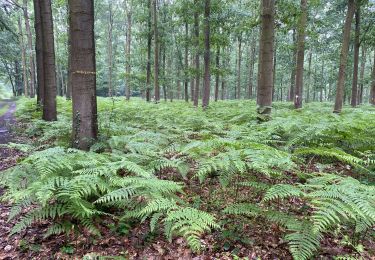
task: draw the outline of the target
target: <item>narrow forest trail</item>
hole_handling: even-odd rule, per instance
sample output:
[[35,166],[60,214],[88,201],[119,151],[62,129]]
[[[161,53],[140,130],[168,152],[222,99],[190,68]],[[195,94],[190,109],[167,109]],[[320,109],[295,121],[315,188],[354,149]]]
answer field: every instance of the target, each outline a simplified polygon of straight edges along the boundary
[[0,144],[5,144],[9,142],[11,137],[9,130],[9,126],[13,123],[15,122],[14,113],[16,109],[16,105],[14,101],[10,100],[2,100],[4,101],[0,101],[0,112],[4,107],[8,106],[8,110],[3,114],[0,114]]

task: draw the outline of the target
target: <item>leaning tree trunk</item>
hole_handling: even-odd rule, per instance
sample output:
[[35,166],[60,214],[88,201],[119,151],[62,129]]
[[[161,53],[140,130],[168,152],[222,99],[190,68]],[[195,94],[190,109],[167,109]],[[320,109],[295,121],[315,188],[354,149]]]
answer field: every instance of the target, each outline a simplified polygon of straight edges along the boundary
[[51,0],[40,0],[40,6],[42,21],[43,47],[43,57],[44,79],[44,90],[43,111],[43,119],[47,121],[53,121],[57,120],[56,95],[57,90],[56,77],[55,52],[54,45],[54,41],[53,20],[52,15]]
[[42,25],[40,5],[40,0],[33,0],[34,6],[34,16],[35,38],[36,63],[37,79],[37,103],[41,106],[43,106],[44,94],[44,78],[43,55],[43,38]]
[[304,64],[305,42],[305,32],[307,20],[307,0],[301,0],[301,11],[302,11],[298,27],[297,48],[297,55],[296,78],[296,84],[294,100],[294,105],[296,109],[302,108],[303,94],[303,80]]
[[72,62],[71,66],[72,72],[72,90],[73,112],[73,146],[79,149],[88,150],[93,141],[97,138],[98,131],[97,116],[96,83],[96,69],[95,50],[94,27],[94,0],[69,0],[70,14],[70,35],[71,43],[70,54]]
[[337,86],[336,91],[336,95],[334,109],[333,113],[340,113],[342,109],[344,99],[344,93],[345,73],[347,65],[347,59],[349,48],[350,37],[351,25],[353,18],[355,10],[355,0],[348,0],[348,8],[344,28],[342,44],[340,58],[340,65],[339,69]]
[[210,95],[210,46],[210,0],[205,0],[204,17],[204,43],[205,47],[204,58],[204,82],[203,91],[202,106],[204,109],[208,107],[209,103]]
[[259,57],[259,72],[258,89],[257,94],[258,114],[263,116],[269,117],[271,113],[272,100],[273,78],[273,67],[274,45],[275,7],[275,0],[262,0],[261,15],[261,30],[260,34]]
[[159,77],[159,43],[158,32],[157,13],[157,0],[153,0],[153,10],[154,30],[154,78],[154,88],[155,102],[158,103],[160,102],[160,96]]
[[353,75],[352,83],[352,87],[351,104],[352,107],[356,107],[358,104],[358,75],[359,59],[360,39],[360,4],[358,4],[357,9],[355,13],[355,33],[354,54]]
[[35,97],[35,67],[33,51],[32,36],[30,25],[28,10],[28,5],[27,7],[28,0],[23,0],[23,10],[25,22],[26,33],[28,45],[29,53],[30,74],[30,90],[29,88],[30,93],[30,97],[33,98]]

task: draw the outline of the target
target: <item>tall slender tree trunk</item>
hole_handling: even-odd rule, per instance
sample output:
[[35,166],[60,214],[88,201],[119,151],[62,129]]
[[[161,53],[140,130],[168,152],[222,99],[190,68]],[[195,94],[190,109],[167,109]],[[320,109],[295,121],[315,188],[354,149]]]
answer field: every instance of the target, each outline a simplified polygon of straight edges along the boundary
[[28,47],[29,52],[30,80],[30,90],[29,88],[30,93],[30,97],[33,98],[35,97],[35,67],[33,51],[32,36],[30,25],[28,10],[28,0],[23,0],[23,11],[24,15],[26,32]]
[[274,43],[275,9],[275,0],[262,0],[261,5],[261,29],[260,34],[259,57],[259,75],[257,97],[258,110],[257,112],[261,115],[270,116],[272,107],[273,70]]
[[26,60],[26,52],[24,42],[23,32],[21,20],[21,17],[19,17],[18,22],[19,31],[20,35],[21,55],[22,59],[22,63],[23,79],[23,86],[24,90],[23,91],[25,96],[29,96],[28,87],[27,67]]
[[109,1],[109,11],[108,30],[108,43],[107,41],[108,49],[107,47],[108,53],[108,96],[111,97],[113,96],[113,86],[112,82],[113,74],[113,20],[112,3],[113,2]]
[[307,0],[301,0],[301,14],[299,23],[298,27],[297,50],[297,55],[296,78],[296,86],[294,100],[294,105],[296,109],[302,108],[303,98],[303,92],[304,70],[304,64],[305,42],[305,34],[307,19]]
[[210,78],[211,77],[210,72],[210,18],[210,9],[211,7],[210,0],[205,0],[204,17],[204,43],[205,47],[204,60],[204,82],[203,91],[202,106],[204,109],[208,107],[209,103],[210,95],[210,89],[211,85]]
[[358,100],[359,104],[361,104],[363,103],[363,99],[364,81],[364,76],[366,61],[366,48],[363,44],[362,49],[362,57],[360,73],[360,82],[358,92]]
[[126,99],[130,101],[131,91],[131,52],[132,32],[132,0],[130,0],[130,3],[128,7],[127,14],[127,27],[126,40],[127,38],[126,47],[126,76],[127,74],[126,80],[127,90],[126,95]]
[[220,76],[219,72],[220,66],[220,47],[218,44],[216,51],[216,68],[217,70],[215,82],[215,92],[214,94],[215,102],[217,102],[219,97],[219,82]]
[[370,93],[370,104],[371,104],[375,106],[375,50],[374,52],[374,58],[373,62],[374,62],[373,66],[372,77],[372,83]]
[[[66,99],[69,100],[71,99],[72,93],[72,71],[71,66],[72,68],[72,62],[71,55],[68,55],[68,61],[67,78],[67,82]],[[71,41],[70,22],[70,8],[67,0],[67,4],[68,22],[67,26],[68,42],[68,53],[71,53]]]
[[93,141],[97,138],[98,131],[97,116],[96,83],[96,69],[95,50],[94,27],[94,0],[69,0],[70,18],[71,50],[70,54],[72,62],[72,88],[73,110],[73,146],[83,150],[88,150]]
[[194,99],[194,106],[197,107],[198,105],[199,94],[200,90],[199,91],[200,79],[200,63],[199,58],[200,54],[199,45],[199,17],[198,4],[198,0],[194,0],[195,11],[194,12],[194,28],[195,38],[194,40],[196,49],[195,58],[195,63],[196,75],[195,80]]
[[[277,66],[277,42],[276,40],[274,44],[274,48],[273,65],[273,79],[272,96],[272,101],[274,101],[275,97],[276,82]],[[276,35],[275,38],[277,38]]]
[[151,101],[151,91],[150,87],[151,83],[151,53],[152,33],[152,24],[151,20],[152,14],[152,4],[151,0],[148,0],[148,29],[147,48],[147,58],[146,77],[146,101],[149,102]]
[[250,59],[249,69],[249,73],[248,92],[248,97],[250,100],[253,96],[253,91],[254,73],[255,58],[256,46],[256,36],[254,32],[252,39],[251,46],[250,45],[251,50]]
[[358,79],[359,59],[360,39],[360,12],[361,12],[360,8],[360,4],[358,3],[356,9],[357,7],[355,14],[355,33],[354,54],[353,75],[352,84],[351,105],[352,107],[356,107],[359,104],[358,99]]
[[44,80],[43,47],[43,39],[42,22],[41,17],[40,0],[33,0],[34,6],[34,16],[35,38],[35,47],[36,57],[37,85],[37,103],[41,106],[43,106],[44,94]]
[[292,34],[293,40],[293,50],[292,63],[292,67],[290,85],[291,83],[290,87],[288,101],[292,101],[294,100],[295,92],[294,94],[295,89],[296,77],[296,69],[297,51],[297,46],[296,31],[297,30],[293,29],[293,36]]
[[40,6],[42,21],[43,45],[43,57],[44,79],[44,90],[43,113],[43,119],[47,121],[53,121],[57,120],[56,95],[57,90],[56,77],[56,69],[55,56],[54,41],[53,20],[52,15],[51,0],[40,0]]
[[184,78],[185,76],[184,83],[184,97],[186,102],[190,101],[189,100],[188,86],[189,82],[188,75],[189,64],[188,57],[188,42],[189,38],[188,23],[189,22],[185,21],[185,55],[184,59],[185,65],[185,73]]
[[308,67],[308,81],[307,88],[306,103],[310,102],[310,95],[311,79],[311,72],[312,56],[312,52],[311,50],[309,54]]
[[336,91],[336,95],[334,109],[333,113],[339,113],[341,112],[344,100],[344,93],[345,73],[347,65],[347,59],[349,48],[350,36],[351,26],[355,10],[355,0],[348,0],[348,7],[347,14],[345,22],[344,29],[342,44],[340,58],[340,65],[339,69],[337,86]]
[[236,87],[237,93],[235,93],[235,98],[240,99],[241,97],[241,74],[242,56],[242,33],[238,38],[238,49],[237,66],[237,89]]
[[154,87],[155,103],[159,103],[160,101],[160,97],[159,78],[159,43],[158,30],[158,26],[157,17],[158,19],[157,12],[157,0],[153,0],[153,10],[154,30]]
[[164,100],[167,101],[167,97],[166,82],[166,51],[165,44],[162,44],[162,46],[160,52],[162,52],[163,53],[162,58],[162,88]]
[[[190,82],[191,97],[191,101],[194,102],[195,94],[194,95],[195,91],[195,77],[191,77]],[[195,57],[194,59],[193,54],[191,54],[191,66],[193,69],[195,62]]]

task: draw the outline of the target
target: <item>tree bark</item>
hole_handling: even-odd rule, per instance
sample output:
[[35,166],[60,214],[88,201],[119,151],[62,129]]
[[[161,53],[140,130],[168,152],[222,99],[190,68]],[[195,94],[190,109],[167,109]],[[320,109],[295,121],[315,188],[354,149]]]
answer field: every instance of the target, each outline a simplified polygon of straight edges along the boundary
[[351,105],[352,107],[356,107],[358,104],[358,75],[359,59],[360,39],[360,5],[358,2],[357,8],[355,14],[355,33],[354,54],[353,75],[352,84]]
[[70,31],[71,47],[70,54],[72,62],[72,88],[73,110],[73,147],[83,150],[88,150],[93,140],[97,139],[98,130],[97,117],[96,82],[96,69],[95,50],[94,27],[94,0],[69,0],[70,14]]
[[41,106],[43,106],[44,94],[44,78],[43,55],[43,38],[42,23],[41,19],[40,0],[33,0],[34,6],[34,14],[35,40],[36,61],[37,81],[37,103]]
[[249,73],[248,92],[248,99],[251,99],[253,96],[253,91],[254,73],[255,58],[256,46],[256,37],[255,32],[252,38],[251,49],[250,60],[249,69]]
[[274,42],[275,11],[275,0],[262,0],[261,13],[261,26],[259,52],[259,75],[257,97],[257,101],[258,107],[257,112],[261,115],[270,116],[272,107],[273,70]]
[[[72,70],[71,68],[72,64],[71,55],[68,54],[68,61],[67,78],[67,82],[66,99],[69,100],[70,100],[72,95],[72,72],[71,74]],[[68,53],[71,53],[71,37],[70,28],[69,23],[70,25],[70,10],[68,2],[67,3],[68,22],[67,26],[68,42]]]
[[290,87],[288,101],[292,101],[294,100],[295,92],[294,94],[295,89],[296,77],[296,69],[297,51],[297,44],[296,35],[296,31],[297,30],[293,29],[293,36],[292,34],[293,42],[293,46],[292,67],[290,85],[291,83]]
[[126,76],[127,74],[126,80],[127,90],[126,95],[126,99],[130,101],[131,91],[131,50],[132,30],[132,1],[130,1],[130,6],[128,7],[127,14],[127,25],[128,25],[127,29],[127,33],[126,37],[127,41],[126,46],[126,58],[127,56],[126,65]]
[[220,72],[219,74],[220,66],[220,47],[218,44],[216,52],[216,68],[217,70],[215,82],[215,92],[214,94],[215,102],[217,102],[219,97],[219,86]]
[[238,38],[238,49],[237,66],[237,86],[236,88],[235,99],[240,99],[241,91],[241,74],[242,56],[242,36],[241,34]]
[[44,89],[43,112],[43,119],[47,121],[53,121],[57,120],[56,95],[57,90],[56,77],[55,52],[54,45],[54,41],[53,20],[52,15],[51,0],[40,0],[40,6],[42,21],[43,45],[43,57],[44,79]]
[[160,96],[159,77],[159,44],[158,31],[157,12],[157,0],[153,0],[153,10],[154,30],[154,87],[155,103],[159,103],[160,101]]
[[308,81],[307,88],[306,103],[310,102],[310,95],[311,79],[311,72],[312,56],[312,52],[311,50],[309,54],[308,67]]
[[375,106],[375,50],[374,52],[374,58],[373,62],[374,62],[373,66],[372,77],[372,83],[370,93],[370,104],[371,104]]
[[360,81],[358,93],[358,100],[359,104],[361,104],[363,103],[363,99],[364,81],[364,76],[366,61],[366,48],[363,44],[362,49],[362,57],[360,73]]
[[305,42],[305,34],[307,19],[307,0],[301,0],[301,15],[298,27],[297,47],[297,51],[296,82],[296,86],[294,100],[294,105],[296,109],[302,108],[303,98],[303,92],[304,70],[304,64]]
[[112,42],[113,36],[113,23],[112,4],[110,0],[109,2],[109,10],[108,29],[108,43],[107,41],[108,46],[107,51],[108,49],[108,96],[112,98],[113,92],[112,80],[113,74],[113,40]]
[[336,95],[334,109],[333,113],[341,113],[342,108],[343,104],[344,93],[345,73],[347,65],[347,59],[349,48],[350,37],[351,25],[353,18],[355,10],[355,0],[348,0],[348,7],[347,14],[344,26],[343,38],[342,43],[340,58],[340,65],[339,69],[337,86],[336,91]]
[[33,51],[32,36],[30,25],[28,10],[28,0],[23,0],[23,11],[25,22],[26,33],[28,45],[29,52],[30,80],[30,90],[29,88],[30,93],[30,97],[33,98],[35,97],[35,67]]
[[19,32],[20,36],[21,54],[22,59],[23,83],[23,90],[24,94],[26,97],[29,96],[28,87],[27,68],[26,61],[26,53],[24,43],[23,31],[22,27],[21,18],[19,18],[18,21]]
[[194,106],[197,107],[198,105],[199,94],[200,74],[200,65],[199,58],[200,54],[199,41],[199,17],[198,4],[198,0],[194,0],[195,11],[194,12],[194,28],[195,38],[194,40],[196,49],[195,58],[195,63],[196,75],[195,80],[194,99]]
[[149,102],[151,101],[151,91],[150,87],[151,83],[151,53],[152,33],[152,24],[151,20],[152,14],[152,4],[151,0],[148,0],[148,29],[147,48],[147,58],[146,77],[146,101]]
[[188,23],[189,22],[185,21],[185,54],[184,61],[185,65],[184,72],[184,97],[186,102],[190,101],[189,100],[188,86],[189,84],[188,72],[189,68],[188,53],[188,44],[189,38]]
[[211,85],[210,78],[211,77],[210,72],[210,7],[210,0],[205,0],[204,17],[204,43],[205,47],[204,60],[204,86],[203,91],[202,106],[204,109],[208,107],[209,103],[210,95],[210,89]]

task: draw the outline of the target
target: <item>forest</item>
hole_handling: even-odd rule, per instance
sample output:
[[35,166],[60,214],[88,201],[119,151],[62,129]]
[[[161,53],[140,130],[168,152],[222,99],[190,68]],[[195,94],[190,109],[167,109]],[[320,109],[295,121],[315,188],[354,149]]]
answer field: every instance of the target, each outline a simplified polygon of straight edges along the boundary
[[31,0],[0,0],[0,259],[96,259],[231,259],[235,260],[292,259],[297,260],[320,259],[350,260],[375,259],[375,0]]

